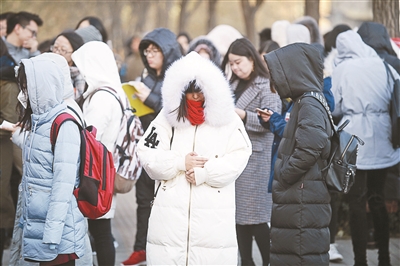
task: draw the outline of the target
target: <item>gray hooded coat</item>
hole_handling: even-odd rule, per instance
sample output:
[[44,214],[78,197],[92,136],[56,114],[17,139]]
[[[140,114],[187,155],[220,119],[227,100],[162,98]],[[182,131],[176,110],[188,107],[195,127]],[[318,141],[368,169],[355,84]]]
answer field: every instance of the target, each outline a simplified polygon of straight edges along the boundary
[[310,44],[295,43],[264,55],[271,75],[271,79],[281,98],[292,98],[295,102],[288,122],[285,128],[278,152],[278,157],[275,164],[275,173],[272,190],[273,198],[273,204],[271,224],[271,254],[270,261],[271,265],[329,265],[329,231],[328,226],[331,218],[330,197],[325,181],[321,173],[322,167],[326,166],[326,162],[330,149],[330,139],[333,133],[328,116],[322,105],[315,99],[311,97],[300,98],[305,92],[312,91],[322,93],[323,79],[323,63],[319,51]]

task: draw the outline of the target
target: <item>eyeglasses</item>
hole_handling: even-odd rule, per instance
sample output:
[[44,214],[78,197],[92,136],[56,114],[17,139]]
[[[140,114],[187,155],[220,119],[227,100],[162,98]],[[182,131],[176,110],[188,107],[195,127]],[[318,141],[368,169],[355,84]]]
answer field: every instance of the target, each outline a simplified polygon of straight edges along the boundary
[[61,48],[57,46],[51,45],[50,47],[50,51],[54,52],[52,53],[57,53],[57,52],[62,55],[64,55],[69,54],[74,52],[72,51],[67,51],[63,48],[61,46]]
[[160,53],[160,50],[155,48],[151,49],[148,49],[144,50],[144,51],[143,53],[146,58],[148,55],[155,56],[155,53],[156,55],[159,51]]
[[37,32],[35,30],[29,29],[29,28],[25,26],[25,27],[22,28],[29,30],[32,34],[32,38],[36,38],[37,36]]

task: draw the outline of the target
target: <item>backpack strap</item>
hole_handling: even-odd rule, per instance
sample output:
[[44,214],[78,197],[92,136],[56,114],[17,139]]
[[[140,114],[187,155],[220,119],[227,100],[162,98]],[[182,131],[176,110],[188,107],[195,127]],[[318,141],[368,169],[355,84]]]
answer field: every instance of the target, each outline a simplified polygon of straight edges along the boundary
[[[302,97],[308,97],[306,96],[312,97],[318,100],[319,103],[323,106],[327,113],[330,121],[330,123],[335,134],[337,132],[336,127],[334,124],[332,115],[328,105],[324,96],[317,92],[311,91],[307,92],[305,92]],[[344,128],[347,125],[349,121],[347,120],[345,121],[346,125],[342,127]]]
[[[333,121],[332,115],[328,105],[324,96],[317,92],[309,91],[311,92],[308,92],[304,93],[302,97],[308,97],[306,96],[312,97],[318,100],[318,101],[325,109],[328,115],[334,134],[336,134],[344,129],[350,122],[348,119],[341,124],[340,126],[336,127]],[[358,136],[354,135],[355,139],[356,137],[357,139],[361,145],[364,145],[364,143]]]
[[54,120],[51,127],[50,136],[51,147],[53,154],[58,134],[61,126],[64,122],[69,121],[73,121],[81,131],[82,127],[79,123],[71,114],[64,112],[62,113],[60,113]]

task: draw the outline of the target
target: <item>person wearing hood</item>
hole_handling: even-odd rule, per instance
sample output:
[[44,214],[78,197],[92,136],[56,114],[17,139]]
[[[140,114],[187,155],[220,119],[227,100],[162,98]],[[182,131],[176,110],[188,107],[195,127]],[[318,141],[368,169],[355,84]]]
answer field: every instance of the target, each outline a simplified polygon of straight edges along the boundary
[[[136,82],[135,86],[138,91],[136,95],[143,103],[153,109],[155,112],[139,117],[145,132],[151,122],[158,114],[162,107],[161,92],[166,70],[171,64],[182,56],[179,44],[176,39],[176,35],[168,29],[164,28],[156,28],[143,37],[139,45],[140,56],[145,67],[141,77],[141,82]],[[148,175],[144,169],[136,184],[136,198],[138,206],[137,211],[137,231],[134,246],[134,250],[128,259],[122,262],[123,265],[134,265],[146,261],[146,242],[148,226],[148,221],[150,214],[150,203],[153,199],[154,195],[154,181]]]
[[389,64],[400,74],[400,60],[397,56],[396,52],[393,49],[391,43],[389,34],[386,28],[383,24],[375,22],[363,22],[359,28],[357,32],[361,37],[364,42],[375,50],[379,56],[383,59]]
[[205,36],[201,36],[196,38],[191,42],[188,51],[189,54],[192,50],[198,53],[202,56],[210,60],[219,67],[221,63],[221,56],[215,45]]
[[237,238],[241,260],[241,265],[253,265],[252,250],[253,236],[260,251],[264,265],[269,265],[269,250],[270,244],[268,223],[270,219],[272,199],[267,190],[271,163],[271,151],[273,143],[273,133],[260,125],[256,109],[265,106],[280,113],[281,109],[281,101],[278,94],[270,88],[268,71],[253,44],[245,37],[234,41],[229,48],[222,63],[223,72],[228,64],[232,70],[232,75],[230,82],[233,91],[235,102],[235,110],[243,122],[247,133],[252,143],[253,152],[245,169],[236,182],[236,224]]
[[[388,78],[388,73],[382,60],[372,48],[364,43],[359,34],[353,31],[349,30],[338,35],[336,42],[338,54],[334,61],[335,65],[332,75],[332,91],[336,102],[335,109],[332,115],[340,118],[339,124],[347,119],[351,121],[345,130],[352,134],[357,135],[366,143],[359,148],[357,159],[357,173],[355,179],[355,183],[345,198],[349,205],[349,220],[355,261],[355,265],[367,265],[366,251],[368,234],[366,208],[367,198],[369,208],[372,214],[375,231],[375,238],[379,251],[378,261],[380,265],[390,265],[389,246],[389,221],[383,192],[387,169],[400,161],[400,149],[393,149],[391,141],[391,127],[389,105],[393,88],[393,80]],[[399,78],[397,72],[389,65],[389,70],[393,72],[394,77]]]
[[157,182],[156,194],[149,221],[149,230],[147,240],[147,265],[237,265],[237,246],[235,230],[235,181],[244,169],[251,154],[251,144],[242,121],[236,113],[229,85],[220,69],[211,62],[192,51],[191,53],[172,64],[166,73],[165,81],[162,88],[163,108],[138,143],[138,155],[149,176]]
[[311,44],[315,43],[318,44],[323,45],[323,41],[319,28],[318,23],[313,17],[309,16],[304,16],[295,20],[293,23],[298,24],[300,24],[306,26],[310,33],[310,42]]
[[318,50],[311,45],[303,43],[295,43],[271,52],[264,56],[271,76],[271,85],[278,93],[282,99],[287,98],[293,99],[294,104],[288,121],[283,133],[283,137],[278,150],[278,155],[274,169],[275,173],[272,190],[273,202],[271,225],[271,254],[270,259],[271,265],[329,265],[329,225],[331,214],[329,193],[321,169],[326,166],[331,146],[331,138],[333,134],[328,115],[324,107],[313,97],[302,97],[305,92],[315,92],[322,96],[323,76],[323,61]]
[[[87,124],[95,126],[97,130],[96,138],[104,144],[110,152],[114,151],[120,127],[122,115],[120,101],[124,109],[127,108],[125,100],[117,101],[116,96],[120,99],[125,99],[126,95],[122,89],[117,67],[112,50],[104,42],[96,41],[92,41],[85,44],[72,54],[72,58],[88,85],[87,91],[83,93],[84,102],[82,108],[83,114]],[[115,251],[114,242],[111,230],[111,219],[115,216],[116,198],[114,195],[110,211],[103,216],[95,220],[89,219],[89,231],[94,239],[97,255],[97,260],[100,265],[114,265],[115,261]],[[106,90],[98,90],[102,88]]]
[[27,136],[23,144],[23,175],[20,187],[22,196],[22,216],[18,222],[23,231],[22,236],[22,256],[25,260],[43,263],[43,265],[56,265],[64,263],[68,265],[75,265],[74,260],[84,255],[85,245],[86,227],[84,217],[78,208],[76,199],[72,192],[79,184],[80,142],[80,135],[78,127],[72,122],[66,122],[60,129],[54,151],[52,152],[50,140],[50,129],[53,121],[59,114],[66,111],[66,105],[63,101],[64,83],[64,76],[61,69],[54,60],[42,56],[38,56],[32,59],[22,59],[17,78],[21,91],[18,98],[24,108],[24,112],[20,124],[22,129],[28,131]]
[[[75,101],[73,97],[73,87],[71,83],[69,67],[66,60],[62,56],[52,53],[44,53],[40,55],[40,59],[47,59],[55,63],[60,69],[64,77],[63,95],[63,99],[67,106],[67,109],[63,112],[67,112],[73,116],[82,125],[84,125],[83,116],[81,109]],[[20,218],[22,214],[22,193],[19,193],[17,203],[14,230],[12,236],[12,243],[10,247],[10,259],[9,264],[12,265],[33,265],[32,264],[24,260],[21,254],[22,248],[22,229],[18,226]],[[88,234],[85,234],[85,246],[84,255],[75,261],[75,265],[91,265],[93,260],[92,251]],[[28,131],[25,130],[25,134],[24,134],[20,134],[20,126],[15,126],[14,128],[6,129],[13,132],[12,137],[12,141],[17,145],[22,148],[25,135]],[[87,228],[86,224],[85,228]]]

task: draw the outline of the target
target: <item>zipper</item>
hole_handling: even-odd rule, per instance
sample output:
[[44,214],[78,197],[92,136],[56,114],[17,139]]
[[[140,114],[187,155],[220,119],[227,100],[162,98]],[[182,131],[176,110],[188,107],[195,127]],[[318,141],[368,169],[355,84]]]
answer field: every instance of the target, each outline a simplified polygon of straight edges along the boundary
[[35,132],[36,132],[36,129],[38,122],[37,120],[34,125],[34,128],[32,132],[31,130],[30,141],[29,149],[28,158],[29,163],[30,161],[31,153],[33,141]]
[[106,190],[106,170],[107,156],[107,152],[108,152],[105,146],[103,144],[103,161],[102,178],[102,183],[103,181],[102,188],[104,190]]
[[354,135],[352,135],[343,152],[340,157],[339,161],[338,162],[339,165],[342,165],[343,159],[346,153],[353,141],[354,137]]
[[[190,184],[189,202],[188,209],[188,227],[187,242],[187,246],[186,261],[186,265],[190,265],[188,264],[189,258],[190,240],[190,218],[191,198],[192,188],[192,184]],[[193,144],[192,150],[194,153],[195,149],[195,143],[197,131],[198,126],[196,126],[195,129],[194,133]]]

